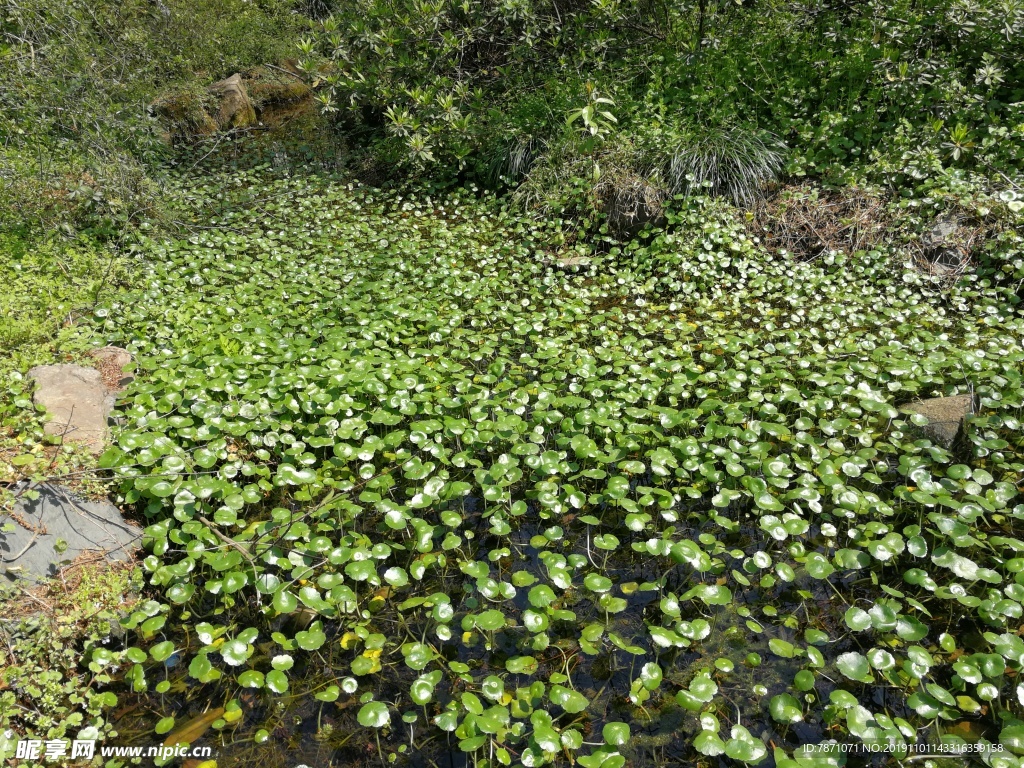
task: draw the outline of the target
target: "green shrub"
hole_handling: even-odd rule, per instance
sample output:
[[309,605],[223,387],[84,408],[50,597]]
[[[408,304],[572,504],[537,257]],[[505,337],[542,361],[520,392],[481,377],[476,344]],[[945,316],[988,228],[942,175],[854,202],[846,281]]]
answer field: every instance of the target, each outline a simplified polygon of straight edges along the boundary
[[6,277],[0,292],[0,374],[27,368],[45,361],[53,354],[52,345],[61,328],[72,324],[84,313],[125,284],[128,274],[124,259],[111,249],[101,247],[84,238],[74,242],[55,240],[47,242],[0,234],[0,270]]

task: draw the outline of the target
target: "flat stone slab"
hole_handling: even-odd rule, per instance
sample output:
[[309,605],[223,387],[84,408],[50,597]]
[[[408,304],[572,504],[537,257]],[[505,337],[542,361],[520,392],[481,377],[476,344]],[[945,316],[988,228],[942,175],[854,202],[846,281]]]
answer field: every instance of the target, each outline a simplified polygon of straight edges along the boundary
[[928,436],[948,449],[954,444],[966,417],[976,412],[972,395],[963,395],[926,399],[913,402],[904,407],[906,411],[924,416],[928,419],[928,424],[919,428]]
[[569,256],[562,256],[557,259],[557,264],[562,267],[585,266],[589,264],[590,260],[588,257],[580,255],[573,255]]
[[[62,563],[70,562],[85,552],[100,553],[109,560],[126,560],[141,546],[142,530],[124,519],[119,509],[107,501],[83,501],[61,485],[43,483],[36,487],[40,497],[31,501],[22,497],[15,503],[13,514],[0,515],[0,575],[10,579],[24,579],[31,582],[42,581],[56,574]],[[60,539],[68,545],[61,554],[54,549]]]
[[70,364],[38,366],[29,371],[28,376],[36,382],[36,388],[33,398],[36,403],[44,406],[50,416],[45,426],[47,434],[62,436],[65,441],[83,444],[96,454],[102,452],[106,444],[108,419],[113,408],[115,399],[104,384],[101,373],[94,368]]

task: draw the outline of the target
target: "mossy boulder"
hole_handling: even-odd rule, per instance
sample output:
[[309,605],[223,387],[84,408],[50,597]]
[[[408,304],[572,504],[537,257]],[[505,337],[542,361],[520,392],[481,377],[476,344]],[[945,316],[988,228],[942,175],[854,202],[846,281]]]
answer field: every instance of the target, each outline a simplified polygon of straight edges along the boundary
[[209,86],[208,91],[217,101],[215,119],[219,129],[223,130],[246,127],[256,123],[256,113],[241,75],[237,73]]
[[625,237],[634,237],[647,225],[659,226],[665,221],[663,207],[664,202],[668,196],[664,188],[639,175],[615,167],[614,173],[604,175],[595,188],[599,210],[606,215],[609,226],[615,233]]
[[284,62],[280,65],[262,65],[216,82],[206,88],[191,87],[174,90],[159,97],[152,105],[152,110],[165,126],[165,139],[170,144],[190,143],[223,131],[251,126],[259,121],[273,124],[290,115],[300,105],[308,104],[312,91],[293,62]]
[[970,394],[917,400],[903,407],[906,412],[925,417],[928,423],[917,427],[916,431],[953,452],[958,456],[970,453],[971,445],[966,433],[966,419],[977,411],[977,404],[975,397]]

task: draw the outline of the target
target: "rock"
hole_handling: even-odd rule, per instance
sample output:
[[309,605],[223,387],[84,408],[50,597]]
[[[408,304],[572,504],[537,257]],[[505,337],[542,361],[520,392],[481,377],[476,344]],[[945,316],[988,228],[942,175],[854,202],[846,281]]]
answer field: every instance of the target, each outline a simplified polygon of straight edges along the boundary
[[109,390],[120,390],[134,379],[134,375],[124,370],[132,361],[132,356],[128,351],[116,346],[106,346],[91,351],[87,353],[95,360],[100,371],[104,382]]
[[152,103],[151,110],[163,123],[165,140],[170,144],[191,143],[222,131],[254,125],[258,120],[267,127],[279,126],[299,116],[315,113],[312,88],[294,61],[286,60],[277,65],[262,65],[240,73],[236,73],[205,88],[193,85],[163,94]]
[[966,227],[962,227],[959,219],[941,218],[934,223],[931,229],[921,237],[921,255],[918,261],[918,266],[927,273],[941,277],[954,277],[970,268],[970,238]]
[[37,366],[29,371],[28,376],[36,382],[36,388],[33,398],[36,403],[45,407],[50,417],[45,426],[47,434],[62,436],[65,441],[83,444],[96,454],[102,452],[106,441],[108,420],[114,404],[114,398],[104,385],[101,373],[94,368],[68,364]]
[[170,144],[189,143],[225,130],[253,125],[256,121],[256,113],[241,75],[237,73],[229,77],[214,83],[204,90],[196,87],[185,88],[164,94],[152,103],[151,108],[164,125],[166,139]]
[[928,418],[928,424],[920,427],[921,431],[931,439],[947,448],[952,448],[962,434],[965,418],[975,412],[975,403],[972,394],[942,397],[915,401],[905,406],[904,410],[913,414],[918,414]]
[[123,370],[132,360],[132,355],[126,350],[122,348],[114,346],[106,346],[89,352],[90,356],[100,361],[114,365],[118,368]]
[[957,221],[950,219],[938,219],[930,230],[925,235],[922,239],[925,245],[933,247],[942,245],[946,243],[956,235],[959,229],[959,225]]
[[[87,552],[94,552],[109,560],[127,560],[141,545],[142,530],[124,519],[117,507],[106,501],[82,501],[62,486],[44,483],[35,488],[39,493],[38,499],[28,500],[23,496],[15,503],[13,514],[0,516],[0,574],[9,579],[20,578],[35,582],[41,581],[56,574],[62,563],[71,561]],[[59,554],[54,547],[62,540],[68,546]]]
[[256,113],[240,74],[236,74],[210,85],[208,89],[209,93],[219,101],[218,107],[214,116],[219,129],[224,130],[249,126],[256,122]]

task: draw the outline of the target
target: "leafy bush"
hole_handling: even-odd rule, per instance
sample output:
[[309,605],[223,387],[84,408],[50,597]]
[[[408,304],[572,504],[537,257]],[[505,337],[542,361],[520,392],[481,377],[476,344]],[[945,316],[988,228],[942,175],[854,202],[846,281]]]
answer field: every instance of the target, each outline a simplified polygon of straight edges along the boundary
[[[331,108],[342,110],[347,118],[384,127],[387,142],[401,146],[409,162],[420,167],[436,163],[453,163],[460,167],[484,144],[506,144],[510,113],[517,124],[513,133],[539,138],[565,119],[566,111],[551,108],[561,101],[567,107],[584,95],[571,92],[584,83],[579,71],[564,56],[581,45],[597,67],[617,53],[628,51],[628,42],[643,36],[643,18],[661,5],[657,2],[631,4],[627,7],[573,4],[563,9],[555,2],[517,3],[485,2],[459,5],[411,2],[388,4],[374,0],[364,0],[344,7],[323,22],[321,49],[335,61],[336,69],[326,80],[331,89],[322,95]],[[569,70],[556,86],[553,70]],[[555,97],[555,105],[536,97],[541,94]],[[521,101],[509,95],[522,94]]]
[[79,317],[125,285],[129,275],[125,260],[113,249],[99,246],[84,238],[72,243],[55,239],[48,242],[0,234],[0,270],[7,277],[0,290],[0,376],[45,361],[54,354],[52,345],[61,328],[71,326]]

